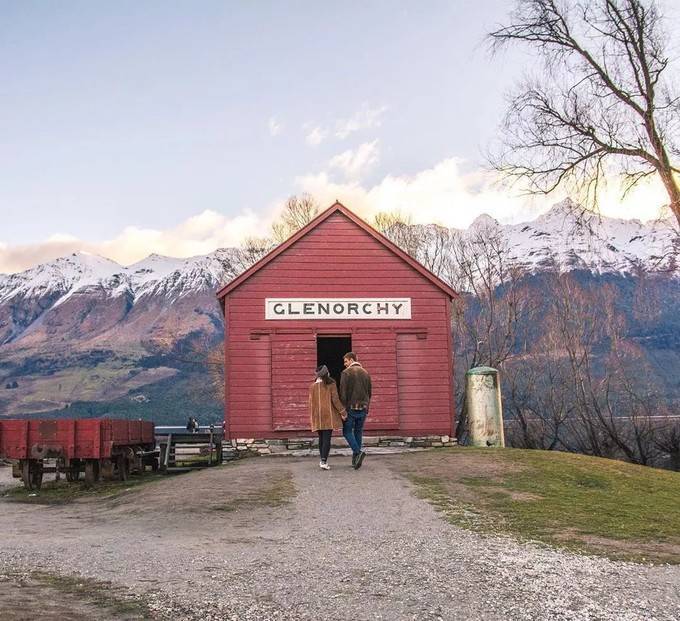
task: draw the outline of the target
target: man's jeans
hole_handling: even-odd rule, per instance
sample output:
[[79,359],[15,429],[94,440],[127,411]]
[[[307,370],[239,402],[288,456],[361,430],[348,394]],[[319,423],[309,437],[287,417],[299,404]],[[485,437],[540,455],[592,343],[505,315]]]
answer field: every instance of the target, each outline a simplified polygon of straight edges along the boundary
[[343,424],[343,435],[355,455],[360,454],[362,447],[362,438],[364,425],[367,414],[367,410],[361,410],[347,409],[347,418]]

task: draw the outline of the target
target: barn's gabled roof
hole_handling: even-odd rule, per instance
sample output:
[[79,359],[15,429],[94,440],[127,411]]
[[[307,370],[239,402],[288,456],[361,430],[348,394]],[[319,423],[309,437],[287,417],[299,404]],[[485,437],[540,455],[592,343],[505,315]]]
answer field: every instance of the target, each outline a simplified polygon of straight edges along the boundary
[[222,299],[254,274],[272,261],[334,214],[339,212],[400,258],[424,277],[444,292],[451,298],[458,297],[457,293],[449,286],[383,235],[340,203],[338,201],[321,213],[304,227],[298,231],[287,240],[278,246],[237,277],[220,289],[217,293],[217,297]]

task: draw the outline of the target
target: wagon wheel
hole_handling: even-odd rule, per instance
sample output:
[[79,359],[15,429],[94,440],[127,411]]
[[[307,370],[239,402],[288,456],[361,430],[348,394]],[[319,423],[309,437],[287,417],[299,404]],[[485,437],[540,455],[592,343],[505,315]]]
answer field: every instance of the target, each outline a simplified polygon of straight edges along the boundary
[[42,463],[34,460],[24,460],[22,463],[22,478],[25,488],[30,491],[40,489],[42,482],[43,472]]
[[99,462],[100,466],[99,476],[100,480],[108,481],[114,479],[114,464],[111,459],[104,459]]
[[143,473],[145,469],[143,457],[141,456],[136,456],[134,460],[134,472],[137,473]]
[[33,466],[32,475],[32,484],[34,489],[40,490],[42,484],[43,474],[43,465],[41,461],[36,461]]
[[80,470],[80,464],[78,460],[68,460],[68,466],[64,467],[64,471],[67,482],[75,482],[79,480]]
[[99,479],[99,473],[100,469],[98,460],[88,459],[85,464],[85,483],[87,486],[91,486],[95,484]]
[[129,471],[130,465],[128,460],[125,455],[122,454],[117,456],[116,462],[118,477],[119,481],[126,481],[129,476]]
[[155,456],[151,459],[151,468],[153,473],[158,472],[159,468],[159,458]]
[[33,489],[32,484],[31,475],[30,460],[22,460],[21,465],[21,477],[24,485],[26,489],[30,491]]

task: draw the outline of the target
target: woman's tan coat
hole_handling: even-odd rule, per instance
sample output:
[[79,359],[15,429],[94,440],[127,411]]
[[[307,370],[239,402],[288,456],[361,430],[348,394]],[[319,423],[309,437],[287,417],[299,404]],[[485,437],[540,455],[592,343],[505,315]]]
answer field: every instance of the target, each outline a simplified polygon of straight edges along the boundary
[[340,400],[335,382],[327,384],[322,381],[316,381],[310,385],[309,394],[310,425],[313,432],[326,429],[337,429],[342,427],[342,419],[346,414],[345,410]]

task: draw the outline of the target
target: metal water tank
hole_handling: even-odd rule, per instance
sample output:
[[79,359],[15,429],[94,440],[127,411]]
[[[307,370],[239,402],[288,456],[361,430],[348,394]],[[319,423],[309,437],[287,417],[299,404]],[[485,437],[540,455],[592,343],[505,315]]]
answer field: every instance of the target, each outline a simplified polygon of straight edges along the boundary
[[503,420],[500,385],[498,371],[490,367],[476,367],[466,371],[466,405],[470,443],[472,446],[483,447],[505,447],[504,439]]

